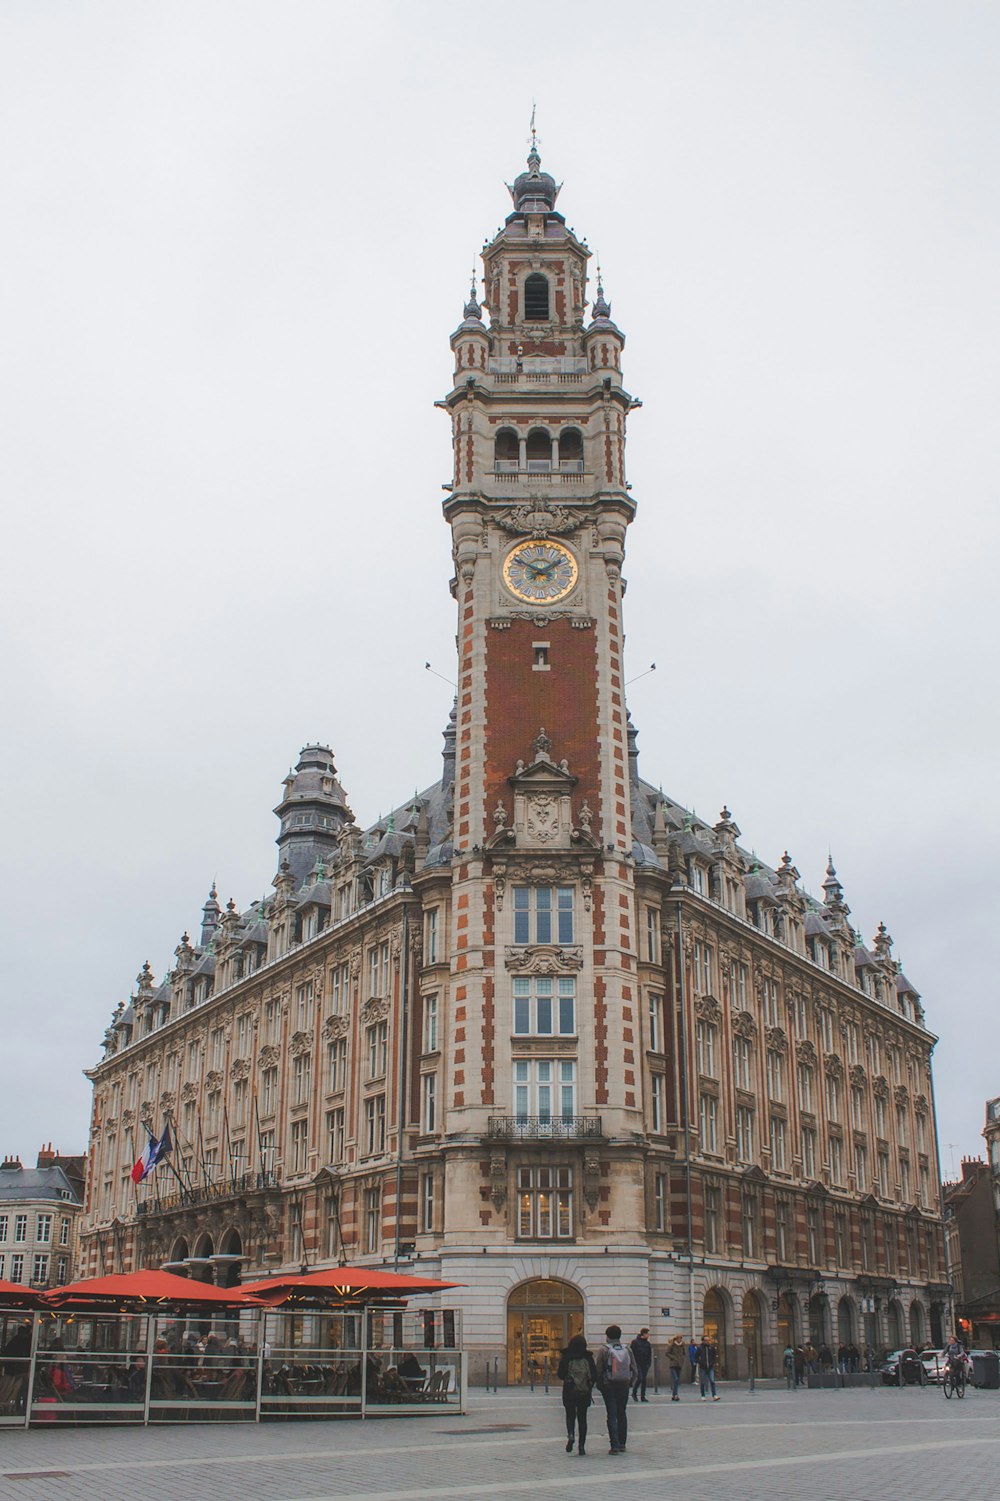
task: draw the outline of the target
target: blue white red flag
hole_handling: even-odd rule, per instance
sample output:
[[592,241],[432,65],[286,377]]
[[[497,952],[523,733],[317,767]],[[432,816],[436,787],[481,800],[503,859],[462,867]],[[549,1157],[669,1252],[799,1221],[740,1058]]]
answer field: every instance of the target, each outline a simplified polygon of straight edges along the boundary
[[170,1133],[169,1123],[165,1123],[163,1135],[158,1139],[149,1133],[146,1146],[131,1171],[132,1181],[137,1185],[142,1182],[161,1160],[172,1151],[172,1141]]

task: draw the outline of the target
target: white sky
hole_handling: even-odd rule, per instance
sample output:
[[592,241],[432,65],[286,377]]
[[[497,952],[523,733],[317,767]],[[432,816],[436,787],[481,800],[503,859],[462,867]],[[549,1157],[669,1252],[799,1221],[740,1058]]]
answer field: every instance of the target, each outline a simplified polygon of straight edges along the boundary
[[998,54],[1000,11],[991,3],[789,3],[523,4],[82,3],[6,2],[0,10],[0,411],[3,919],[1,1148],[30,1158],[48,1138],[67,1151],[86,1143],[89,1067],[112,1009],[148,956],[160,976],[213,879],[242,906],[270,886],[281,776],[306,740],[328,740],[361,822],[435,779],[451,690],[423,670],[425,658],[450,677],[454,635],[449,536],[438,511],[450,465],[448,420],[431,405],[449,386],[448,335],[460,319],[472,256],[510,209],[504,183],[521,170],[532,96],[537,97],[543,161],[566,184],[559,208],[600,253],[615,317],[628,335],[626,383],[645,403],[631,424],[630,471],[639,508],[626,567],[630,672],[659,665],[631,694],[643,775],[713,820],[725,800],[760,857],[775,863],[786,847],[816,893],[830,845],[855,919],[869,938],[883,918],[941,1042],[935,1055],[943,1166],[980,1150],[984,1098],[1000,1093],[996,970],[997,714]]

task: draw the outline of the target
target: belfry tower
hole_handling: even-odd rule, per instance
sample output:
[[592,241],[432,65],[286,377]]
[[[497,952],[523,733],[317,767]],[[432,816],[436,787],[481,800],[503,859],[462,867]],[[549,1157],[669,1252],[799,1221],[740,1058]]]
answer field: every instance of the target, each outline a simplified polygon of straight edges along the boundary
[[[621,384],[623,335],[614,323],[598,277],[596,301],[588,310],[588,250],[555,208],[559,190],[533,145],[524,171],[510,189],[514,208],[483,254],[488,325],[474,287],[452,340],[455,384],[443,403],[453,423],[454,473],[444,511],[453,533],[458,629],[458,695],[449,985],[454,1056],[446,1103],[446,1139],[456,1144],[449,1173],[481,1174],[482,1142],[490,1144],[488,1195],[469,1230],[476,1243],[509,1247],[531,1238],[535,1275],[545,1277],[546,1238],[590,1245],[595,1252],[633,1240],[638,1252],[644,1226],[642,1157],[634,1145],[643,1130],[638,1034],[628,739],[623,682],[622,577],[625,535],[635,509],[625,477],[626,417],[639,404]],[[447,1201],[461,1207],[480,1201],[473,1181]],[[454,1245],[459,1226],[446,1220],[446,1238]]]

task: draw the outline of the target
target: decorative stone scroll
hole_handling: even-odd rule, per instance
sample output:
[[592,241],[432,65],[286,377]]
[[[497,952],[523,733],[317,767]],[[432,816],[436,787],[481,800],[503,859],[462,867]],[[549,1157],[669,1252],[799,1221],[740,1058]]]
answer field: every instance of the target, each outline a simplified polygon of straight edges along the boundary
[[370,1025],[387,1019],[389,1012],[389,1004],[387,1000],[378,998],[372,998],[365,1005],[361,1013],[363,1025]]
[[867,1076],[864,1068],[860,1065],[856,1064],[851,1067],[849,1074],[849,1079],[852,1086],[864,1089],[867,1085]]
[[189,1082],[184,1084],[181,1091],[181,1101],[186,1104],[193,1103],[198,1099],[199,1089],[198,1085],[193,1082]]
[[889,1092],[889,1087],[887,1079],[882,1075],[878,1075],[873,1082],[873,1093],[875,1097],[880,1100],[884,1100],[888,1098]]
[[522,975],[568,975],[578,972],[583,966],[583,946],[527,945],[523,946],[508,946],[505,950],[505,964],[507,969]]
[[289,1049],[291,1056],[296,1057],[311,1051],[312,1047],[313,1036],[311,1031],[297,1031],[290,1040]]
[[900,1085],[895,1088],[894,1093],[894,1100],[897,1107],[904,1109],[909,1105],[909,1093],[905,1086]]
[[328,1041],[334,1041],[347,1035],[349,1028],[348,1017],[338,1014],[328,1016],[323,1025],[323,1038]]
[[783,1054],[788,1051],[788,1039],[786,1033],[779,1027],[767,1027],[765,1036],[768,1048],[776,1052]]
[[220,1089],[224,1081],[224,1076],[220,1070],[214,1069],[209,1071],[205,1078],[205,1086],[207,1090],[212,1091]]
[[264,1069],[276,1066],[280,1059],[280,1052],[278,1048],[272,1044],[268,1044],[261,1048],[258,1058],[258,1064],[259,1068]]
[[496,1152],[491,1155],[490,1164],[490,1197],[495,1209],[499,1211],[506,1202],[507,1194],[507,1165],[505,1153]]
[[755,1042],[757,1038],[757,1025],[753,1015],[748,1011],[744,1010],[737,1013],[732,1022],[732,1029],[735,1036],[750,1042]]
[[928,1114],[929,1108],[928,1102],[926,1096],[921,1093],[914,1097],[913,1105],[915,1113],[919,1116],[924,1116]]
[[721,1008],[718,1001],[714,997],[704,996],[696,1000],[694,1009],[699,1018],[717,1025],[721,1020]]
[[583,1171],[583,1188],[585,1201],[592,1212],[596,1210],[600,1197],[600,1161],[593,1153],[587,1153],[584,1158]]
[[837,1053],[828,1053],[824,1055],[823,1062],[824,1069],[826,1074],[833,1079],[838,1080],[843,1077],[843,1064],[841,1059]]
[[232,1078],[237,1081],[242,1080],[248,1077],[250,1072],[250,1063],[249,1059],[240,1057],[234,1060],[230,1068],[230,1074]]
[[815,1067],[817,1063],[817,1053],[815,1048],[811,1041],[803,1040],[796,1045],[796,1058],[798,1063],[810,1067]]

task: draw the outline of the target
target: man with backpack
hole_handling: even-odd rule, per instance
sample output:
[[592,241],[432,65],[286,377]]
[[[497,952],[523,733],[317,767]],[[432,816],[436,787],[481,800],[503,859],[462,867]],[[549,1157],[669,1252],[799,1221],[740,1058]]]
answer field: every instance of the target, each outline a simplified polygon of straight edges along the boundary
[[647,1402],[646,1390],[648,1375],[651,1366],[653,1353],[651,1344],[648,1338],[649,1329],[644,1326],[630,1344],[630,1349],[635,1361],[638,1374],[633,1384],[632,1391],[633,1401]]
[[632,1351],[622,1344],[621,1326],[613,1325],[606,1329],[606,1344],[599,1348],[596,1358],[597,1380],[606,1406],[608,1431],[610,1444],[609,1454],[617,1455],[626,1453],[628,1430],[628,1403],[630,1391],[639,1374]]
[[566,1452],[572,1453],[575,1437],[578,1432],[578,1455],[585,1456],[588,1425],[587,1416],[597,1375],[594,1359],[587,1347],[583,1333],[573,1336],[560,1358],[557,1375],[563,1383],[562,1398],[566,1416],[567,1437]]

